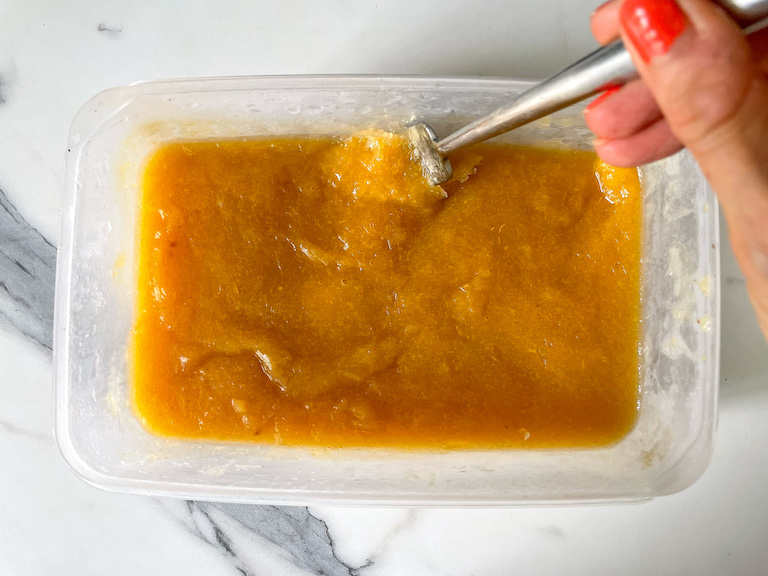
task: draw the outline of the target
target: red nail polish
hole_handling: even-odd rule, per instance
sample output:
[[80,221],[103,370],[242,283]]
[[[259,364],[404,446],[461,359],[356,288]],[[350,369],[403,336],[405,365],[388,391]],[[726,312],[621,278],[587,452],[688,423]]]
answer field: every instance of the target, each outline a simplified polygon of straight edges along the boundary
[[671,46],[687,26],[688,21],[685,15],[674,0],[625,0],[619,11],[619,17],[625,33],[643,60],[647,64],[657,57],[667,53]]
[[613,87],[606,90],[587,105],[586,109],[587,111],[591,110],[602,103],[615,93],[621,88],[619,87]]

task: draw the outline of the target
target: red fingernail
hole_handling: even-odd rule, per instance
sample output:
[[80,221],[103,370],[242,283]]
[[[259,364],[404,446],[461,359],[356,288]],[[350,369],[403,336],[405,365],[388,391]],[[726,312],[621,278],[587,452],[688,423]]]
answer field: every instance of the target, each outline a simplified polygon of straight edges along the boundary
[[671,46],[687,26],[687,18],[674,0],[625,0],[619,11],[620,20],[625,33],[643,60],[647,64],[657,57],[667,53]]
[[606,100],[620,89],[620,87],[614,87],[606,90],[600,95],[587,105],[586,109],[587,111],[591,110]]

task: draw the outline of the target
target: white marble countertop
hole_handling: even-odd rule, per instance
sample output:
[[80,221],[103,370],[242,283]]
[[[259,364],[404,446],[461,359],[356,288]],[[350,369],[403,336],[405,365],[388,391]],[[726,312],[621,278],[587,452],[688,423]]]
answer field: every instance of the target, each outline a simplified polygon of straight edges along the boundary
[[[723,244],[721,419],[712,464],[701,479],[682,493],[640,504],[483,510],[296,508],[200,503],[105,493],[85,485],[67,469],[53,441],[50,328],[53,293],[50,274],[55,256],[64,152],[69,124],[80,105],[99,90],[144,79],[228,75],[330,73],[475,75],[543,77],[595,47],[587,29],[588,15],[598,0],[496,0],[480,3],[427,1],[231,2],[178,1],[133,3],[116,1],[0,0],[0,463],[0,574],[27,575],[153,574],[336,575],[669,574],[768,574],[768,354],[750,309],[744,285],[725,238]],[[41,256],[32,275],[20,274],[7,255],[34,246]],[[26,297],[17,298],[20,281]]]

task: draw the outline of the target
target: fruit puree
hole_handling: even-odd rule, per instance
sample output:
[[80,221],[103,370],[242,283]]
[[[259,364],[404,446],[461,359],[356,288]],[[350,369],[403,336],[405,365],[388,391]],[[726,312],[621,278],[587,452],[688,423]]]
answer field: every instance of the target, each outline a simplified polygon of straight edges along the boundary
[[585,447],[614,443],[632,428],[637,413],[639,377],[641,190],[637,171],[606,166],[592,152],[481,144],[452,155],[455,179],[437,188],[425,182],[402,136],[368,131],[345,139],[300,137],[167,143],[149,157],[143,178],[139,234],[138,301],[132,352],[132,391],[136,410],[149,430],[166,436],[290,445],[438,448]]

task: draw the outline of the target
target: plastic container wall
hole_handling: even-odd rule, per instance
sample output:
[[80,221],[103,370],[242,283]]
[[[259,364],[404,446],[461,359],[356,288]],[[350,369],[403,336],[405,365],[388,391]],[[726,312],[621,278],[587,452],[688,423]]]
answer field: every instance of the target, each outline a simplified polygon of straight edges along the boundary
[[[136,230],[140,178],[143,162],[154,148],[169,140],[249,137],[297,134],[338,135],[373,126],[396,131],[415,119],[426,120],[442,135],[502,104],[532,83],[510,80],[388,77],[264,77],[156,82],[109,90],[87,102],[73,122],[68,155],[58,267],[54,337],[57,441],[67,462],[84,480],[106,489],[189,498],[268,503],[332,504],[505,505],[521,502],[640,499],[678,491],[698,478],[709,461],[715,429],[719,354],[719,282],[717,205],[702,175],[686,152],[643,168],[644,200],[643,294],[641,399],[637,426],[620,442],[607,448],[570,450],[495,450],[427,451],[371,449],[324,449],[173,440],[148,434],[134,414],[130,400],[127,355],[134,313]],[[501,141],[586,149],[591,141],[577,106],[500,137]]]

